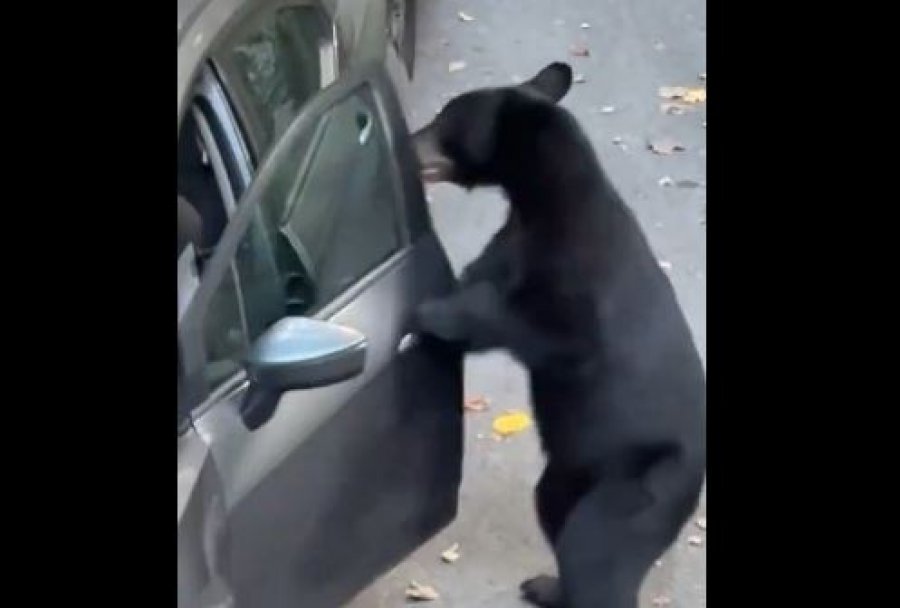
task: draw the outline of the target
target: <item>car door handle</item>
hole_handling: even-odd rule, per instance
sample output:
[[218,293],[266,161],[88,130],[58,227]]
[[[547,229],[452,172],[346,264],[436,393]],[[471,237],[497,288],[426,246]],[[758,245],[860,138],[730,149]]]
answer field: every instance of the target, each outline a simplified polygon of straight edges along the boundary
[[400,341],[397,347],[397,352],[401,354],[407,351],[418,344],[418,338],[414,333],[410,333],[403,336]]
[[367,111],[359,111],[356,117],[356,121],[359,132],[358,141],[361,146],[364,146],[368,141],[370,137],[373,125],[373,120],[371,114]]

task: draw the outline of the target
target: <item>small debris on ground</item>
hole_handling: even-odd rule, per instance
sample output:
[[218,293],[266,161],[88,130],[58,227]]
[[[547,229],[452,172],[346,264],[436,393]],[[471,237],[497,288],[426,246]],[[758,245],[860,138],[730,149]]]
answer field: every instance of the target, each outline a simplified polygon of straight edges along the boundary
[[588,57],[590,54],[589,48],[585,44],[581,43],[577,43],[570,46],[570,55],[577,57]]
[[660,560],[656,560],[654,564],[655,567],[662,567],[663,563],[663,560],[659,559]]
[[695,522],[695,524],[698,528],[702,530],[706,530],[707,529],[706,518],[704,517],[699,517]]
[[580,25],[580,28],[583,29],[590,29],[591,27],[590,23],[586,22],[582,22]]
[[670,155],[676,152],[684,151],[685,147],[681,143],[669,138],[663,138],[661,139],[648,142],[648,149],[657,154],[662,155]]
[[663,177],[659,179],[658,183],[660,186],[667,187],[675,185],[675,181],[669,176],[663,176]]
[[616,112],[616,107],[611,105],[607,105],[600,108],[600,113],[605,114],[610,114]]
[[573,82],[576,83],[582,83],[586,82],[586,79],[584,75],[585,74],[577,73],[574,75]]
[[466,63],[463,61],[451,61],[448,66],[448,71],[451,73],[455,72],[460,71],[466,68]]
[[660,108],[663,113],[671,115],[681,115],[687,112],[693,111],[695,109],[693,105],[679,102],[664,102],[660,104]]
[[465,411],[476,412],[481,412],[487,410],[489,406],[489,400],[483,396],[479,395],[465,400],[463,406]]
[[440,595],[433,587],[427,585],[423,585],[415,581],[411,581],[405,591],[406,598],[413,601],[433,601],[439,599]]
[[687,542],[691,546],[699,547],[703,545],[703,538],[697,535],[693,535],[688,537]]
[[688,189],[693,189],[701,187],[704,185],[702,182],[698,182],[693,180],[685,179],[676,181],[675,185],[679,188]]
[[672,268],[672,263],[666,260],[658,260],[658,263],[661,268],[668,271],[673,269]]
[[465,22],[471,22],[475,20],[475,18],[471,15],[463,11],[459,11],[458,13],[458,17],[460,21]]
[[453,545],[441,553],[441,558],[445,563],[452,564],[460,558],[459,547],[459,543],[454,543]]
[[502,438],[517,434],[532,426],[532,421],[529,415],[525,412],[514,410],[508,410],[507,412],[495,418],[492,424],[492,428],[495,434]]
[[658,93],[661,98],[672,100],[680,100],[685,103],[692,104],[702,103],[706,101],[706,88],[693,88],[681,86],[664,86],[659,88]]

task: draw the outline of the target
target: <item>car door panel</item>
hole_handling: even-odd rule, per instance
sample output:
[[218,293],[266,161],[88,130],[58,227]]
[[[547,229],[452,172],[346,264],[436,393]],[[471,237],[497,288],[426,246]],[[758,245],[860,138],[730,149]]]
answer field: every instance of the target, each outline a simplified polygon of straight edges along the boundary
[[[396,165],[391,178],[397,189],[405,246],[313,315],[360,330],[369,341],[365,367],[361,375],[334,385],[284,393],[271,419],[255,431],[248,430],[240,416],[240,403],[247,385],[237,376],[224,395],[208,399],[207,404],[193,413],[193,426],[206,443],[219,480],[217,489],[224,507],[228,551],[222,569],[239,606],[277,608],[281,606],[336,607],[454,518],[461,472],[462,442],[462,372],[460,355],[431,342],[410,341],[407,335],[409,318],[417,302],[444,293],[454,285],[446,255],[427,224],[423,222],[424,202],[397,102],[382,68],[370,68],[345,78],[317,96],[286,133],[297,141],[278,144],[269,159],[283,158],[277,150],[303,140],[327,109],[355,94],[371,103],[372,119],[378,121]],[[206,272],[224,275],[251,218],[255,185],[230,224]],[[198,334],[196,326],[203,313],[187,310],[184,344]],[[202,284],[191,308],[202,307],[210,298]],[[265,183],[267,169],[264,165],[256,181]],[[186,358],[199,355],[182,345]],[[299,169],[303,155],[294,149]]]

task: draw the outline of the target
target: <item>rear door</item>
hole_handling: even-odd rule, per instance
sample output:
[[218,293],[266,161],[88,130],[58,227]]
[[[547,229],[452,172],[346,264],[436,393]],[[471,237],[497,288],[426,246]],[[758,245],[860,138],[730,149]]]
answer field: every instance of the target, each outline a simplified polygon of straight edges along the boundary
[[[446,293],[454,284],[448,261],[433,232],[400,108],[383,68],[373,67],[345,76],[311,100],[274,147],[232,217],[179,324],[180,385],[179,406],[190,422],[179,443],[179,587],[182,606],[193,601],[180,589],[215,585],[206,597],[229,597],[248,607],[336,607],[447,524],[455,516],[462,459],[462,369],[459,355],[416,340],[406,332],[410,315],[421,299]],[[266,420],[247,420],[241,407],[247,384],[240,362],[250,344],[272,323],[292,314],[334,321],[362,332],[369,342],[363,374],[327,387],[286,392]],[[203,584],[182,580],[189,572],[213,572]],[[202,443],[184,451],[197,465],[182,467],[182,443]],[[187,555],[200,565],[182,566]]]

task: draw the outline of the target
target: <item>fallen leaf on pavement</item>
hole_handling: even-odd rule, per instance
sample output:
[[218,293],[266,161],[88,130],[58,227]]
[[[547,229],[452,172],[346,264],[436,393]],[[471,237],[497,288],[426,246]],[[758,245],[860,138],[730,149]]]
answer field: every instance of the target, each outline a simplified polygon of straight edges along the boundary
[[462,70],[466,68],[466,63],[463,61],[451,61],[448,66],[448,71],[451,73],[456,72]]
[[453,545],[441,553],[441,558],[444,562],[449,563],[453,563],[460,558],[459,547],[459,543],[454,543]]
[[479,395],[465,400],[463,406],[466,411],[477,412],[485,411],[489,405],[489,400],[483,396]]
[[664,138],[648,142],[648,149],[657,154],[662,155],[670,155],[676,152],[684,151],[685,147],[677,141],[667,138]]
[[693,535],[688,537],[687,541],[689,545],[693,546],[698,547],[703,545],[703,539],[699,536]]
[[492,427],[493,431],[501,437],[507,437],[518,433],[530,427],[532,423],[530,416],[524,412],[520,411],[511,410],[506,413],[496,417],[493,422]]
[[589,48],[585,45],[581,43],[571,45],[570,50],[570,55],[577,57],[588,57],[590,54]]
[[706,101],[706,88],[692,88],[680,86],[664,86],[659,88],[658,94],[661,98],[672,100],[680,100],[685,103],[692,104],[702,103]]
[[701,517],[696,520],[695,524],[698,528],[702,530],[706,530],[707,528],[706,519],[705,517]]
[[421,585],[415,581],[411,581],[405,591],[406,598],[415,601],[431,601],[439,599],[439,594],[433,587],[426,585]]

